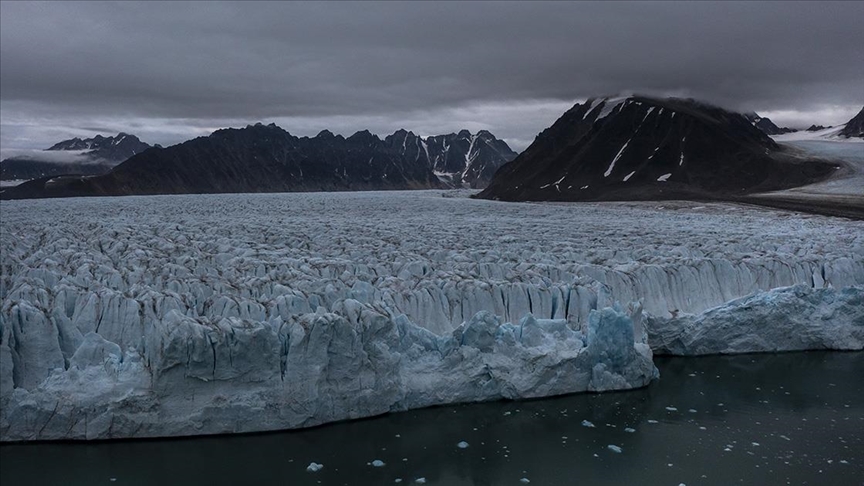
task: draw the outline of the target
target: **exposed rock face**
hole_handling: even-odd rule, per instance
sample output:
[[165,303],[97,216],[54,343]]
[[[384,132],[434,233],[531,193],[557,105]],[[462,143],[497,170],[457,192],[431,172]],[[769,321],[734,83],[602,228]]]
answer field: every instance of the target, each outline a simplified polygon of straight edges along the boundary
[[130,159],[107,174],[97,177],[42,178],[2,192],[4,199],[109,195],[321,191],[420,189],[485,185],[499,166],[514,156],[504,142],[484,131],[472,136],[468,131],[423,140],[412,133],[400,130],[382,140],[367,131],[358,132],[347,138],[324,131],[313,137],[296,137],[274,125],[257,124],[243,129],[226,129],[169,148],[149,150]]
[[134,135],[120,133],[114,137],[104,137],[98,134],[95,138],[85,139],[75,138],[60,142],[45,150],[49,152],[80,152],[80,156],[68,161],[42,160],[37,156],[29,157],[14,157],[3,160],[0,164],[0,180],[25,180],[43,177],[53,177],[72,174],[89,175],[104,174],[112,168],[127,159],[150,148],[149,144],[142,142]]
[[404,130],[399,130],[385,139],[385,143],[396,148],[406,157],[425,161],[443,183],[452,187],[461,187],[482,188],[487,186],[497,169],[517,156],[504,141],[498,139],[488,131],[482,130],[473,135],[466,130],[446,135],[433,136],[422,138]]
[[635,97],[595,99],[576,105],[540,134],[528,149],[498,171],[489,186],[478,197],[513,201],[528,200],[632,200],[730,196],[800,185],[828,177],[838,165],[816,161],[802,161],[785,155],[781,147],[741,115],[690,100]]
[[845,124],[844,128],[840,131],[840,135],[848,138],[853,137],[864,138],[864,108],[858,113],[858,114]]
[[[137,198],[18,201],[4,202],[0,226],[0,436],[3,440],[130,437],[251,431],[304,426],[427,405],[641,386],[654,376],[645,340],[654,338],[641,309],[653,319],[695,318],[740,297],[803,283],[825,302],[817,313],[786,299],[773,299],[776,316],[800,311],[803,316],[857,316],[864,277],[864,233],[856,222],[725,206],[666,203],[667,211],[645,203],[591,205],[503,204],[482,200],[442,198],[441,191],[375,193],[163,196]],[[813,332],[808,344],[822,349],[851,343],[827,332]],[[772,337],[782,319],[754,328],[741,316],[742,333]],[[778,340],[777,347],[796,344],[794,340]]]
[[798,131],[787,127],[779,127],[768,118],[759,116],[756,112],[752,112],[743,114],[755,127],[759,129],[767,135],[776,135],[795,132]]
[[821,131],[829,128],[833,128],[831,126],[825,127],[825,126],[813,124],[814,125],[812,125],[806,129],[806,131],[811,132]]
[[467,185],[473,188],[485,188],[489,183],[497,170],[506,163],[512,160],[517,156],[504,141],[496,139],[490,132],[483,130],[473,135],[465,129],[456,134],[443,135],[426,138],[426,143],[429,149],[430,162],[436,174],[456,185]]

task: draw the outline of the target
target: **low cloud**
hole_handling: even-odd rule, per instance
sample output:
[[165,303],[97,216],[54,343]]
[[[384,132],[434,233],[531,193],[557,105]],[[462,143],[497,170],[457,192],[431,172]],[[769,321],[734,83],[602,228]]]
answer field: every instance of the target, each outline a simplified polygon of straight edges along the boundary
[[146,2],[0,2],[0,147],[43,148],[75,132],[90,137],[95,127],[136,134],[148,143],[172,144],[222,127],[271,120],[300,135],[325,128],[343,133],[366,129],[383,135],[401,127],[425,134],[485,128],[521,149],[577,99],[625,91],[689,96],[738,111],[756,111],[786,125],[838,124],[864,105],[864,28],[864,2],[645,2],[308,2],[175,2],[154,7]]
[[826,126],[834,126],[846,123],[860,111],[862,107],[848,106],[827,106],[825,107],[814,107],[811,111],[788,110],[770,110],[759,112],[760,116],[767,117],[771,119],[773,123],[781,127],[787,127],[795,129],[805,129],[814,124]]
[[67,151],[52,150],[16,149],[0,149],[0,160],[5,160],[9,158],[17,158],[50,162],[57,163],[99,163],[104,160],[94,158],[88,155],[89,150]]

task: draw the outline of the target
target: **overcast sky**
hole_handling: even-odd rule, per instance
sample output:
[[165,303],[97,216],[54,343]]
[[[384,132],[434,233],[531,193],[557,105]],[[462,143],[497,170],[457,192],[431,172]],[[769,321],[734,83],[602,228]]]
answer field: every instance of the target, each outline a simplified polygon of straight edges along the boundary
[[43,148],[67,137],[130,132],[150,143],[173,144],[227,126],[274,122],[296,135],[313,135],[325,128],[346,135],[365,128],[382,136],[404,127],[422,135],[488,129],[520,151],[573,103],[597,95],[625,92],[695,97],[741,111],[756,111],[781,125],[842,124],[864,106],[864,2],[725,2],[491,3],[487,2],[397,3],[248,3],[139,3],[126,1],[116,3],[0,2],[0,150]]

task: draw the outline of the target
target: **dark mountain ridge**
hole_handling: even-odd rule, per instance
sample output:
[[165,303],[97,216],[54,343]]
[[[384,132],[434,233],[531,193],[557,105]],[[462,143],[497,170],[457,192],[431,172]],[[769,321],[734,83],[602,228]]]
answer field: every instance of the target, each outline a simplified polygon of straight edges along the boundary
[[489,186],[477,197],[512,201],[529,200],[616,200],[688,198],[739,195],[801,185],[827,177],[838,165],[824,162],[803,162],[785,154],[784,150],[743,115],[689,99],[658,99],[642,96],[596,98],[576,105],[566,112],[550,127],[539,134],[531,145],[514,160],[499,169]]
[[225,129],[167,148],[152,148],[129,159],[104,175],[92,177],[41,178],[4,191],[2,198],[14,198],[154,194],[210,193],[424,189],[451,187],[446,177],[439,177],[433,170],[437,161],[458,157],[465,137],[473,141],[461,157],[465,164],[447,166],[454,172],[440,172],[444,176],[458,175],[457,185],[482,183],[484,177],[491,178],[490,168],[505,163],[503,157],[510,148],[487,132],[472,135],[466,131],[441,137],[452,142],[429,148],[427,141],[408,131],[400,130],[383,140],[368,131],[360,131],[346,138],[324,130],[314,137],[297,137],[274,125],[259,124],[239,129]]
[[766,117],[762,117],[754,112],[744,113],[744,117],[748,119],[754,126],[768,135],[778,135],[780,134],[796,132],[797,130],[786,127],[779,127]]
[[116,137],[104,137],[100,135],[87,139],[75,138],[58,142],[43,152],[83,152],[63,161],[56,160],[51,153],[47,153],[43,159],[39,155],[10,157],[0,162],[0,180],[33,179],[43,177],[53,177],[70,174],[89,175],[104,174],[123,161],[150,148],[149,144],[142,142],[136,136],[120,132]]
[[847,122],[844,127],[838,134],[847,138],[853,137],[864,138],[864,109],[863,107],[859,113]]

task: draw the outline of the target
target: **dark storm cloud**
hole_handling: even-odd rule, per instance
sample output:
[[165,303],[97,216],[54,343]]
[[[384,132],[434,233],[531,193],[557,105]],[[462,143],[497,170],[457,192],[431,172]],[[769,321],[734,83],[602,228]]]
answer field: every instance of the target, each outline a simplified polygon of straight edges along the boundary
[[[40,125],[116,127],[120,131],[127,120],[161,138],[147,141],[162,143],[176,127],[183,136],[226,123],[274,119],[294,127],[316,127],[328,121],[347,131],[365,128],[393,130],[398,122],[420,122],[406,128],[422,131],[469,122],[526,143],[576,99],[622,91],[693,96],[739,110],[757,110],[804,118],[811,114],[849,118],[864,102],[864,2],[629,3],[293,3],[41,3],[3,2],[0,11],[0,96],[4,143],[24,143]],[[490,119],[445,119],[464,109],[467,115]]]

